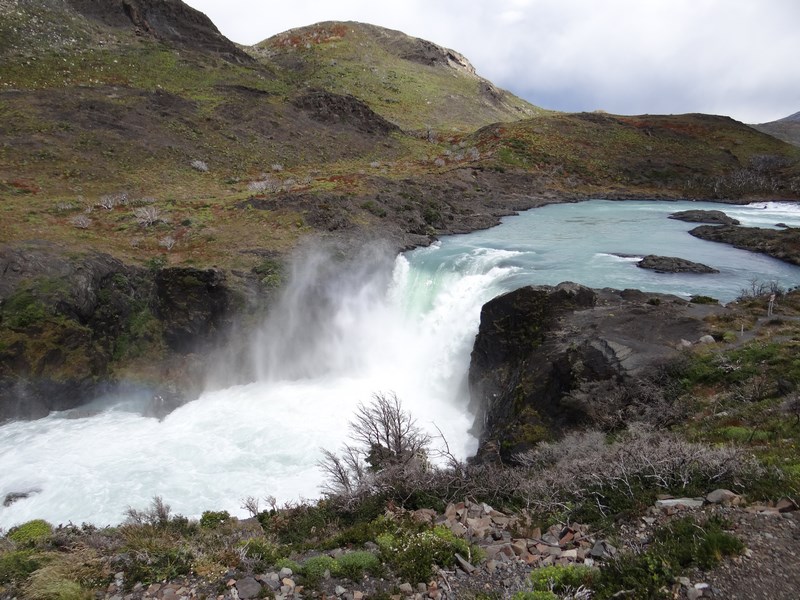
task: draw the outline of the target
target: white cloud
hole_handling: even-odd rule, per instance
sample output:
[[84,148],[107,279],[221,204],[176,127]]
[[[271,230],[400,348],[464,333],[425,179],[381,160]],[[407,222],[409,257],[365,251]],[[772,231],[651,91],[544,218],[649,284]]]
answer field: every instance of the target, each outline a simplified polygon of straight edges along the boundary
[[800,110],[800,36],[796,32],[800,17],[800,4],[794,0],[608,0],[505,0],[466,2],[451,0],[366,1],[295,0],[283,4],[257,0],[188,0],[189,4],[208,14],[224,34],[240,43],[254,43],[284,30],[326,20],[357,20],[404,31],[465,53],[483,76],[533,102],[561,110],[591,110],[599,108],[622,114],[704,112],[727,114],[746,122],[761,122],[776,119]]

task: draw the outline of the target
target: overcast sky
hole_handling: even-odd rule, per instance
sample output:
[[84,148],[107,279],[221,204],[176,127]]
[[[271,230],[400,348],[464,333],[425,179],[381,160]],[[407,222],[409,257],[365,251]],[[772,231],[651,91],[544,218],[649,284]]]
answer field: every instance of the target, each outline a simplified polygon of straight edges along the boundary
[[800,0],[339,0],[183,0],[208,15],[225,36],[239,43],[252,44],[285,30],[327,20],[355,20],[400,30],[461,52],[473,63],[479,74],[535,104],[557,110],[576,111],[601,109],[620,114],[703,112],[728,115],[747,123],[772,121],[800,111]]

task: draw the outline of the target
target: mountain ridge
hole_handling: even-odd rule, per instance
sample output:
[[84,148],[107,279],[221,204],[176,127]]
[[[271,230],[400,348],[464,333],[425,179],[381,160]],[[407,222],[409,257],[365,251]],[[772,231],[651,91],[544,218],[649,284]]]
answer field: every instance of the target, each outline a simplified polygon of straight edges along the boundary
[[753,125],[754,128],[796,146],[800,146],[800,111],[771,122]]

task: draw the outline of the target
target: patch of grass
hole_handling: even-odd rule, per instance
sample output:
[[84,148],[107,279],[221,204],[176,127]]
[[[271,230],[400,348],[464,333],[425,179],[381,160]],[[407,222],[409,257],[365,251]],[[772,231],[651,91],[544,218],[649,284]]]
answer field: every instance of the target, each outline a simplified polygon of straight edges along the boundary
[[35,571],[41,566],[41,559],[36,556],[31,550],[13,550],[0,554],[0,584],[15,583],[21,582],[25,580]]
[[717,565],[724,557],[739,554],[745,549],[743,543],[734,536],[725,532],[725,522],[713,516],[704,522],[697,522],[691,517],[684,517],[673,521],[655,532],[652,545],[645,552],[638,554],[623,553],[601,569],[591,585],[595,592],[595,597],[601,600],[616,597],[620,590],[628,590],[627,596],[645,599],[670,598],[669,588],[675,577],[689,567],[711,568]]

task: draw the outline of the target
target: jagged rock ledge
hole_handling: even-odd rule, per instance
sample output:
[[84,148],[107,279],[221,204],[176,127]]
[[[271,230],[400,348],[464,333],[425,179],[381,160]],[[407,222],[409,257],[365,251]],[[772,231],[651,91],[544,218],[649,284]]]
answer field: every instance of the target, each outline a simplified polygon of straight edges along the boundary
[[0,348],[0,422],[13,418],[31,419],[46,416],[50,411],[72,409],[104,396],[122,393],[150,394],[151,400],[142,410],[159,418],[202,389],[212,349],[220,346],[237,318],[248,311],[248,288],[260,285],[256,273],[238,276],[213,269],[155,266],[148,268],[126,264],[106,254],[93,251],[79,256],[71,255],[64,247],[48,242],[31,242],[25,245],[0,247],[0,326],[3,338]]
[[782,230],[729,225],[725,226],[704,225],[693,229],[688,233],[698,238],[706,240],[730,244],[737,248],[765,254],[788,263],[800,266],[800,228],[786,228]]
[[[660,411],[658,405],[638,406],[630,385],[643,385],[649,373],[677,354],[687,341],[697,341],[707,333],[704,317],[726,310],[718,305],[694,305],[676,296],[640,292],[635,290],[590,289],[573,283],[563,283],[556,286],[525,287],[498,297],[484,305],[470,364],[469,379],[476,429],[480,434],[479,460],[511,460],[515,454],[530,448],[540,441],[557,438],[569,429],[607,426],[615,414],[628,418],[638,411]],[[664,415],[650,414],[656,420]]]

